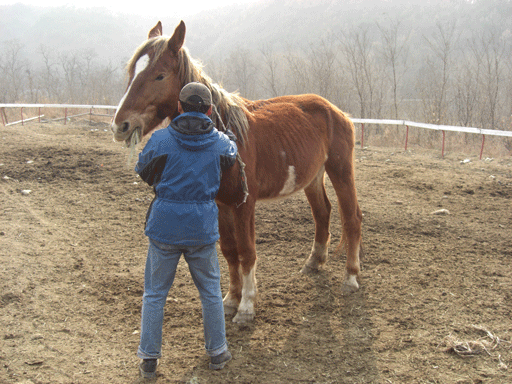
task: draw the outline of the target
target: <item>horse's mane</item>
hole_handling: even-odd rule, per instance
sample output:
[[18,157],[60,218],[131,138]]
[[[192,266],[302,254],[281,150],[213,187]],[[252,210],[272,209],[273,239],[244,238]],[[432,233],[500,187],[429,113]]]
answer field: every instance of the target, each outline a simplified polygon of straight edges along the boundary
[[[213,103],[215,108],[212,114],[212,119],[219,130],[223,131],[229,129],[233,131],[238,138],[239,144],[243,145],[247,138],[247,134],[249,127],[247,116],[250,113],[246,107],[244,99],[237,94],[228,92],[218,84],[213,82],[209,76],[204,72],[202,63],[192,58],[187,48],[183,46],[178,53],[178,63],[179,69],[178,76],[182,87],[191,82],[201,82],[209,88],[212,94]],[[150,52],[154,55],[152,61],[147,65],[151,66],[154,63],[166,52],[170,37],[159,36],[147,40],[138,47],[127,65],[127,71],[132,81],[134,75],[136,64],[139,59]]]

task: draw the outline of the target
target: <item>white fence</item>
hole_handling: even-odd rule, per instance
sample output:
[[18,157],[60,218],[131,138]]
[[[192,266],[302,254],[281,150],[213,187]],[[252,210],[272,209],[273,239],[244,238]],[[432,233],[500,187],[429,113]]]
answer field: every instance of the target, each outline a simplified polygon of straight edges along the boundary
[[[64,120],[64,124],[66,124],[68,118],[87,115],[92,116],[113,116],[95,113],[94,110],[104,109],[109,110],[116,110],[118,106],[96,105],[61,104],[0,104],[0,113],[2,120],[4,126],[16,125],[21,123],[22,125],[26,122],[37,119],[41,119],[44,115],[40,114],[42,109],[47,108],[64,109],[64,117],[56,120]],[[20,114],[21,120],[9,123],[5,112],[5,108],[20,108]],[[23,113],[24,108],[38,109],[38,116],[30,118],[24,118]],[[89,109],[89,113],[83,113],[75,115],[68,115],[68,109]]]
[[409,131],[409,127],[415,127],[425,129],[436,130],[442,132],[442,157],[444,157],[445,139],[445,132],[447,131],[469,133],[474,134],[478,134],[482,136],[482,143],[480,153],[480,159],[482,158],[486,135],[508,137],[512,137],[512,131],[494,130],[484,129],[469,127],[450,126],[411,122],[412,121],[398,120],[363,119],[354,118],[351,120],[355,123],[360,123],[362,127],[361,138],[361,147],[364,147],[364,134],[365,124],[392,125],[396,125],[405,126],[406,128],[405,150],[407,150]]
[[[0,104],[0,114],[2,117],[2,122],[4,126],[18,124],[44,117],[41,113],[41,109],[48,108],[59,108],[64,109],[64,124],[69,117],[83,116],[81,115],[112,116],[110,115],[103,115],[94,113],[94,110],[104,109],[111,110],[116,110],[118,106],[96,105],[57,104]],[[444,158],[445,136],[446,131],[478,134],[482,136],[482,142],[480,154],[480,160],[482,157],[486,135],[508,137],[512,137],[512,131],[494,130],[466,127],[439,125],[419,123],[403,120],[360,119],[356,118],[352,118],[353,123],[361,124],[362,128],[361,135],[361,147],[364,147],[364,136],[365,124],[388,125],[398,125],[406,127],[405,151],[407,150],[409,131],[409,127],[415,127],[425,129],[436,130],[442,132],[442,155]],[[21,108],[20,112],[21,120],[16,122],[8,123],[5,113],[5,108]],[[23,118],[23,108],[38,108],[39,112],[38,117]],[[76,115],[68,116],[68,109],[89,109],[89,113],[84,113]]]

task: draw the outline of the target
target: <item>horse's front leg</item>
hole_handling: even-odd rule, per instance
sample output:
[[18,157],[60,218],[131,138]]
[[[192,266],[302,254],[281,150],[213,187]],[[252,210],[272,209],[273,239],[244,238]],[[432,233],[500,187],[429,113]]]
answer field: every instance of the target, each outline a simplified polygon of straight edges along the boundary
[[257,294],[256,275],[256,263],[255,232],[255,201],[250,197],[246,203],[234,210],[234,218],[236,238],[238,249],[238,255],[242,280],[242,285],[241,298],[237,313],[233,320],[236,323],[244,323],[252,321],[255,315],[255,303]]
[[240,261],[239,263],[237,244],[235,234],[234,216],[231,207],[222,204],[218,204],[219,210],[219,220],[220,248],[228,264],[230,280],[229,290],[223,300],[225,315],[234,315],[236,312],[242,297],[242,282],[240,274]]

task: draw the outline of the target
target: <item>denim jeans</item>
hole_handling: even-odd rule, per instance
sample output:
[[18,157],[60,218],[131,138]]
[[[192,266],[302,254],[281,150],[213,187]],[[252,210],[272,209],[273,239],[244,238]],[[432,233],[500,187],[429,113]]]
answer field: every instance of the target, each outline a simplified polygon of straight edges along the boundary
[[144,289],[142,311],[140,344],[137,353],[138,357],[144,359],[161,358],[162,332],[164,311],[167,295],[174,281],[177,266],[182,253],[188,264],[191,275],[200,295],[202,306],[204,337],[206,351],[211,356],[216,356],[227,350],[224,313],[220,283],[220,272],[215,243],[201,246],[179,246],[166,244],[150,239],[145,270]]

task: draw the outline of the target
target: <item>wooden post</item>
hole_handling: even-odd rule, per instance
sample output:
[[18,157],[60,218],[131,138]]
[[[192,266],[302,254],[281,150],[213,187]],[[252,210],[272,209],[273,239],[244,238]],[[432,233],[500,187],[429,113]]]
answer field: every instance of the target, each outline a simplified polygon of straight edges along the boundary
[[407,151],[408,143],[409,130],[409,126],[407,124],[406,127],[406,134],[405,147],[405,151]]
[[7,118],[5,112],[5,108],[1,108],[0,110],[0,114],[2,117],[2,122],[5,127],[7,123],[8,124]]
[[364,123],[362,123],[361,141],[361,147],[363,150],[364,144]]
[[442,134],[443,137],[442,142],[442,158],[444,158],[445,141],[445,132],[443,129]]
[[480,161],[482,158],[484,147],[485,139],[485,135],[482,135],[482,142],[480,154]]
[[41,107],[39,107],[38,112],[38,122],[41,123]]
[[65,114],[64,125],[68,124],[67,123],[67,108],[65,108]]
[[21,107],[21,113],[20,111],[21,116],[21,120],[22,126],[24,126],[23,113],[23,107]]

